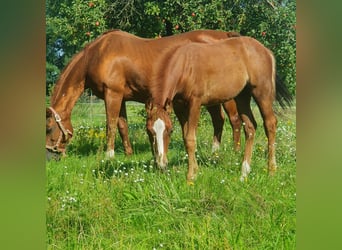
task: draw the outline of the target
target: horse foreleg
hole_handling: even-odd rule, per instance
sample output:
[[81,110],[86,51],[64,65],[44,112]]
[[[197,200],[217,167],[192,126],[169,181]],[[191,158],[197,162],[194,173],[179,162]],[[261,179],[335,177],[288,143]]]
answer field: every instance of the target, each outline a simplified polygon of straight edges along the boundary
[[255,133],[255,129],[252,122],[251,123],[249,115],[242,114],[241,117],[244,123],[244,129],[246,141],[245,142],[245,149],[243,161],[241,169],[241,175],[240,180],[243,181],[246,179],[251,170],[251,160],[253,148],[254,139]]
[[218,150],[220,146],[224,122],[224,115],[221,108],[221,105],[216,105],[212,106],[208,106],[207,109],[211,117],[211,119],[213,124],[214,132],[212,148],[212,152],[214,152]]
[[119,118],[118,119],[118,128],[120,136],[121,137],[124,149],[126,155],[131,155],[133,152],[131,144],[129,138],[128,134],[128,130],[127,115],[125,102],[123,101],[121,105]]
[[222,104],[223,107],[225,111],[229,118],[230,123],[232,127],[233,138],[234,142],[234,149],[237,151],[241,150],[240,149],[241,143],[240,138],[241,140],[241,129],[242,123],[239,115],[238,112],[235,100],[231,100]]
[[186,124],[186,133],[184,138],[185,140],[185,145],[188,156],[188,163],[187,184],[192,185],[196,177],[198,169],[198,166],[195,154],[196,148],[196,132],[199,118],[200,114],[200,109],[201,105],[199,101],[194,101],[190,103],[188,121]]
[[109,158],[113,158],[115,155],[114,147],[115,135],[117,127],[119,112],[123,95],[106,88],[105,91],[105,103],[107,128],[106,133],[107,131],[107,147],[106,156]]

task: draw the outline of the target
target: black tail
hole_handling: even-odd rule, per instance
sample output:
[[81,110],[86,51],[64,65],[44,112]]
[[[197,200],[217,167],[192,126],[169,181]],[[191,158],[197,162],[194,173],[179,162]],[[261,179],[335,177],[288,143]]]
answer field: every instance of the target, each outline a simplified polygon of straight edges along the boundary
[[284,110],[285,109],[288,107],[291,107],[293,104],[293,97],[289,91],[287,87],[280,77],[277,74],[276,77],[276,100]]

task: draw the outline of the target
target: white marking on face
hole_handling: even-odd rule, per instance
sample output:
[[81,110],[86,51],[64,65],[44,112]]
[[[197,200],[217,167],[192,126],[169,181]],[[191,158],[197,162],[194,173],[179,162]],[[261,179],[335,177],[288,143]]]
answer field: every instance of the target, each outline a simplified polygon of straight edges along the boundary
[[155,130],[157,143],[158,150],[158,154],[159,156],[164,154],[164,147],[163,138],[163,134],[165,130],[165,125],[164,121],[159,118],[154,122],[153,127],[154,132]]
[[251,170],[250,166],[246,160],[244,161],[243,161],[241,170],[242,172],[242,174],[240,178],[240,181],[244,181],[245,179],[251,171]]

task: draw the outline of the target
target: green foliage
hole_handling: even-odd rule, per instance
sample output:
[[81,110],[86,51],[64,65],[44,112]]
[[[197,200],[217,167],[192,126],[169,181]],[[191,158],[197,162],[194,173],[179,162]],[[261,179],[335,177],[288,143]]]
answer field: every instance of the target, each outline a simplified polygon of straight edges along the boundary
[[47,61],[46,64],[46,80],[47,84],[46,93],[47,96],[50,95],[50,91],[52,84],[56,82],[60,73],[60,69],[56,66],[58,65],[52,64],[53,63]]
[[[114,160],[105,160],[103,151],[104,137],[104,106],[102,102],[91,105],[77,104],[73,113],[74,137],[69,148],[68,155],[59,162],[48,162],[46,166],[47,180],[47,211],[46,215],[47,237],[47,249],[58,249],[296,249],[296,134],[295,109],[291,109],[278,118],[277,137],[277,157],[279,169],[275,176],[269,177],[266,169],[267,155],[265,135],[261,126],[257,131],[252,161],[252,171],[247,182],[239,182],[242,154],[232,152],[231,129],[228,120],[225,124],[223,143],[219,152],[214,154],[211,151],[211,138],[213,130],[208,113],[203,110],[198,130],[198,145],[196,155],[200,166],[199,174],[194,186],[187,186],[185,180],[187,157],[185,153],[179,124],[175,122],[169,154],[169,171],[163,173],[155,169],[151,160],[152,156],[145,129],[145,117],[141,115],[144,105],[127,105],[130,121],[130,137],[134,147],[134,156],[124,157],[121,143],[116,144],[116,156]],[[260,114],[254,109],[258,124],[262,124]]]
[[295,94],[296,78],[296,2],[292,0],[283,1],[237,0],[216,0],[212,1],[202,0],[167,0],[163,1],[155,0],[144,1],[140,0],[61,0],[55,1],[47,0],[46,5],[47,83],[51,84],[56,81],[56,77],[73,55],[82,48],[86,43],[91,41],[106,30],[117,28],[145,37],[155,37],[175,34],[197,29],[216,29],[229,31],[233,30],[241,32],[241,34],[251,36],[257,39],[273,51],[276,57],[279,75],[283,78],[293,94]]
[[284,3],[277,3],[269,4],[273,1],[263,1],[263,4],[259,3],[261,1],[249,1],[256,3],[248,5],[243,9],[240,10],[242,15],[238,30],[243,34],[256,38],[267,47],[272,50],[276,57],[277,61],[277,67],[279,75],[285,80],[292,93],[295,93],[296,79],[296,5],[295,1],[280,1]]
[[62,0],[56,1],[46,0],[46,35],[47,51],[46,55],[47,86],[57,81],[55,75],[60,73],[56,68],[62,70],[74,54],[83,48],[85,44],[89,42],[106,30],[105,20],[103,14],[106,9],[106,5],[105,0],[95,0],[91,1],[79,0]]
[[[189,0],[178,1],[170,0],[164,1],[147,1],[145,4],[145,12],[146,16],[144,20],[150,20],[145,24],[144,29],[150,26],[152,20],[156,29],[152,34],[149,34],[150,37],[169,35],[199,29],[214,29],[230,31],[235,30],[242,34],[256,38],[273,51],[277,60],[278,73],[288,86],[291,92],[295,95],[296,81],[296,7],[295,1],[265,1],[253,0],[255,1],[233,0],[210,1],[202,0],[199,1]],[[139,30],[134,30],[134,32],[140,35],[147,35]]]

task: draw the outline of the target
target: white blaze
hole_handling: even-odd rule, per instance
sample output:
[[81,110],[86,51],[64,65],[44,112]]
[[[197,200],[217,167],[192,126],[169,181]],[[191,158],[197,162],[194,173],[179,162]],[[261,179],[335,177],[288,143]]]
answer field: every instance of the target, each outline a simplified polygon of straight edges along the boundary
[[165,129],[165,125],[164,121],[162,121],[159,117],[154,123],[153,128],[156,134],[156,138],[158,150],[158,155],[160,156],[164,154],[163,136],[163,134]]

